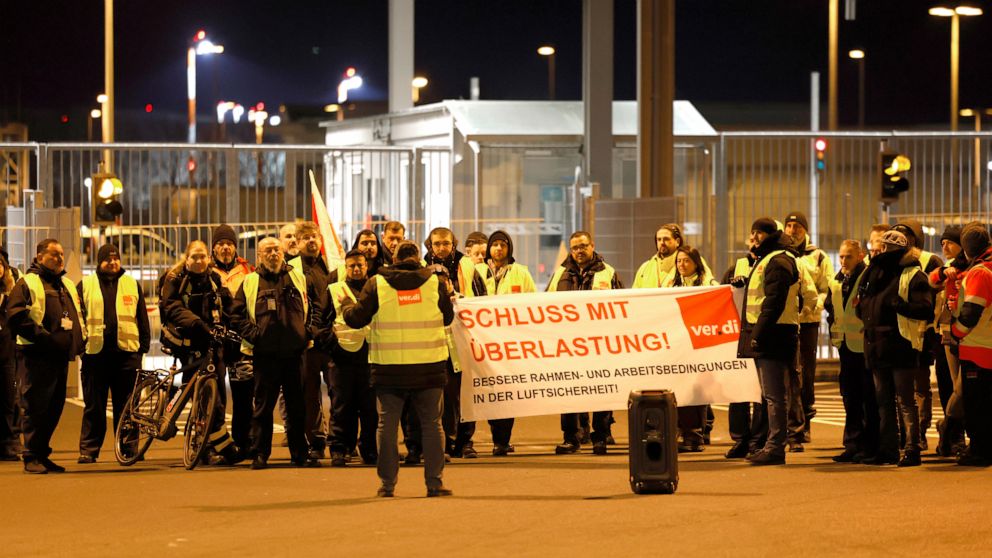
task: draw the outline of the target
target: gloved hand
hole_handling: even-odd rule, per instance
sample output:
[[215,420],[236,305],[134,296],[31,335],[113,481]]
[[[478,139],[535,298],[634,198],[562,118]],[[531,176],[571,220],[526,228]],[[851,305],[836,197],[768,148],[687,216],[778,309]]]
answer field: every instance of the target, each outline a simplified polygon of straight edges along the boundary
[[245,355],[242,359],[235,363],[231,370],[230,377],[230,381],[247,381],[253,379],[253,361],[252,357]]
[[746,286],[747,278],[739,275],[734,277],[730,280],[730,284],[734,287],[738,288],[742,288]]

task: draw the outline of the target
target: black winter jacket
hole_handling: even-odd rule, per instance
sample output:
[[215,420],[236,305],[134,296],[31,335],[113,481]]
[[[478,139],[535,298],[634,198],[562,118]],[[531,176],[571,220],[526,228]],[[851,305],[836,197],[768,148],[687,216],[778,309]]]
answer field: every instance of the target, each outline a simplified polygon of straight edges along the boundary
[[738,348],[738,358],[767,358],[791,363],[795,357],[798,341],[798,325],[776,323],[789,304],[797,305],[801,304],[798,298],[790,300],[788,293],[792,285],[799,281],[799,273],[795,259],[786,254],[781,254],[765,259],[772,251],[783,250],[795,254],[791,240],[780,231],[766,237],[760,245],[753,249],[753,253],[758,262],[751,270],[752,275],[759,265],[764,265],[764,282],[763,289],[765,297],[755,324],[748,324],[746,318],[746,302],[741,309],[741,332]]
[[[118,329],[116,303],[119,278],[125,274],[125,270],[121,269],[117,274],[109,274],[96,271],[104,303],[104,342],[101,354],[124,352],[118,347]],[[139,343],[138,354],[147,354],[150,344],[150,329],[149,320],[142,290],[139,285],[136,318],[139,335]],[[83,283],[81,280],[77,285],[77,290],[83,315],[87,317],[89,313],[86,307],[83,295]]]
[[221,324],[229,323],[232,295],[223,285],[220,276],[212,270],[198,274],[189,272],[184,268],[168,272],[164,279],[160,299],[160,312],[164,324],[170,324],[179,330],[182,336],[191,340],[190,350],[205,352],[209,346],[214,318],[214,310],[216,310]]
[[233,329],[246,341],[252,345],[254,356],[279,357],[294,357],[300,355],[311,339],[310,320],[314,307],[310,304],[307,312],[304,311],[304,302],[290,275],[291,267],[285,264],[278,272],[272,273],[260,266],[255,271],[259,276],[257,296],[254,309],[255,321],[250,320],[243,284],[236,294],[231,309],[231,321]]
[[[918,251],[913,249],[884,252],[872,258],[859,287],[859,299],[856,309],[857,316],[864,322],[865,354],[867,365],[872,369],[901,368],[915,368],[923,363],[921,352],[913,349],[911,343],[900,335],[898,329],[897,314],[913,319],[931,321],[933,317],[933,293],[926,276],[919,267]],[[905,268],[914,268],[918,270],[909,284],[909,301],[901,299],[898,294],[900,276]]]
[[[45,310],[41,325],[37,325],[30,319],[28,309],[32,300],[30,291],[23,277],[14,285],[7,304],[7,321],[13,335],[22,337],[34,343],[21,348],[26,353],[64,361],[71,361],[84,350],[82,322],[62,281],[65,271],[55,274],[34,261],[27,272],[40,275],[46,293]],[[61,329],[61,321],[65,314],[74,322],[71,331]]]
[[[447,378],[447,359],[437,362],[429,363],[386,365],[371,363],[371,384],[377,388],[398,389],[425,389],[443,387]],[[373,279],[367,282],[358,297],[357,303],[352,302],[349,297],[342,302],[342,311],[345,322],[352,328],[360,328],[370,324],[379,307],[377,281]],[[420,288],[428,281],[433,273],[432,269],[422,267],[418,261],[404,260],[392,266],[378,270],[379,274],[396,290],[411,290]],[[454,316],[451,296],[444,281],[438,281],[438,307],[443,317],[443,322],[447,327],[452,321]]]

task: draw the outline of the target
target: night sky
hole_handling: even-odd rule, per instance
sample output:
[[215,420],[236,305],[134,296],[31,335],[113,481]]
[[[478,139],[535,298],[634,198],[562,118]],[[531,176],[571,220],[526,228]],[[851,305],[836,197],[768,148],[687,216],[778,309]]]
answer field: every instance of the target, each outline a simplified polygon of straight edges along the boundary
[[[207,115],[217,100],[318,106],[334,101],[336,86],[345,67],[356,66],[366,85],[352,96],[358,100],[384,100],[387,92],[387,0],[187,1],[117,0],[116,5],[118,110],[139,110],[148,102],[158,111],[182,114],[185,109],[185,48],[200,27],[227,50],[222,56],[198,58],[200,109]],[[581,0],[419,0],[416,5],[416,71],[430,79],[421,101],[467,98],[469,77],[480,76],[483,99],[545,99],[547,94],[547,62],[534,51],[542,43],[558,48],[558,99],[579,99],[581,90]],[[821,70],[826,102],[827,0],[680,0],[677,4],[676,97],[700,103],[802,103],[808,100],[809,71]],[[868,122],[869,127],[936,125],[947,121],[950,20],[927,15],[931,2],[912,0],[859,0],[856,22],[841,21],[840,123],[852,125],[856,118],[856,70],[846,51],[857,46],[867,50]],[[38,118],[27,114],[66,113],[83,118],[103,86],[102,0],[18,0],[4,7],[3,40],[4,75],[0,80],[0,120]],[[992,106],[992,12],[978,18],[962,18],[961,106]],[[635,98],[635,0],[615,0],[615,98]]]

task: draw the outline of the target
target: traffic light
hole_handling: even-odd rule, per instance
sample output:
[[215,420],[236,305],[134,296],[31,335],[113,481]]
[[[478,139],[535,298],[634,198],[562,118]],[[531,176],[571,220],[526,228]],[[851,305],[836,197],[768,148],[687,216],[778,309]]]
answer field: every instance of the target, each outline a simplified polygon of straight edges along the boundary
[[97,173],[91,177],[91,192],[92,226],[116,224],[117,220],[123,212],[123,206],[120,200],[123,190],[123,185],[113,172],[106,172],[105,164],[101,162]]
[[820,173],[824,172],[826,167],[825,157],[828,144],[825,138],[817,138],[814,143],[816,161],[815,159],[815,167],[817,172]]
[[891,152],[882,152],[880,155],[880,177],[882,189],[881,196],[883,202],[893,202],[898,200],[899,194],[908,190],[910,185],[905,173],[911,169],[911,162],[909,158],[902,154]]

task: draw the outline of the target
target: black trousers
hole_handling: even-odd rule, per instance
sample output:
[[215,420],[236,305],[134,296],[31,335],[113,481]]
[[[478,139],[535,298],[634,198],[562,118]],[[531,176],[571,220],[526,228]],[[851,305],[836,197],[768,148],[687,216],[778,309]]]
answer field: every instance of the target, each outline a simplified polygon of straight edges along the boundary
[[322,452],[327,444],[327,433],[330,430],[325,427],[322,403],[323,394],[321,388],[322,378],[327,383],[331,392],[331,357],[325,352],[316,348],[310,348],[305,351],[303,359],[302,386],[305,410],[304,420],[306,436],[311,449]]
[[969,361],[961,361],[961,369],[964,397],[965,425],[970,441],[969,453],[973,455],[992,458],[992,370],[984,369]]
[[845,343],[839,350],[840,366],[839,385],[846,416],[843,437],[843,443],[845,450],[862,453],[867,456],[875,455],[878,451],[879,435],[879,413],[872,374],[867,370],[863,353],[852,352]]
[[[214,363],[218,382],[219,394],[214,411],[214,416],[208,438],[208,442],[214,452],[220,452],[232,444],[233,440],[226,426],[226,396],[224,388],[226,373],[226,368],[223,362],[222,355],[214,353]],[[183,385],[188,383],[196,371],[206,366],[206,350],[187,353],[180,355],[179,359],[182,365],[181,376]]]
[[815,402],[815,389],[816,355],[820,322],[814,323],[804,323],[800,325],[799,348],[799,363],[802,377],[801,384],[801,400],[805,424],[805,431],[809,432],[811,419],[816,415]]
[[18,366],[19,402],[22,414],[21,425],[24,447],[22,456],[25,461],[30,461],[48,457],[51,453],[50,441],[61,417],[66,397],[68,362],[64,357],[52,358],[24,352],[18,349]]
[[357,447],[364,460],[373,460],[377,457],[376,434],[378,423],[378,412],[376,406],[375,392],[370,384],[370,370],[366,357],[365,361],[338,359],[335,366],[331,369],[330,383],[331,399],[331,419],[327,442],[332,453],[349,453]]
[[21,452],[21,447],[19,439],[20,431],[19,424],[20,420],[17,399],[17,371],[16,358],[12,352],[9,358],[0,360],[0,455],[14,456]]
[[81,378],[85,406],[82,418],[79,446],[80,454],[98,457],[106,435],[107,423],[105,414],[107,405],[108,393],[112,396],[113,426],[115,432],[119,422],[121,414],[133,390],[138,369],[141,365],[141,354],[131,353],[114,351],[82,356]]
[[238,448],[246,451],[251,445],[251,421],[253,412],[254,392],[254,379],[239,381],[230,381],[231,395],[231,436]]
[[915,377],[919,367],[914,368],[888,368],[872,370],[880,418],[879,452],[890,456],[898,454],[900,444],[899,427],[900,422],[897,418],[897,412],[906,433],[903,448],[908,451],[920,451],[920,441],[919,414],[914,393]]
[[[612,422],[612,411],[598,411],[592,413],[592,419],[591,421],[592,431],[590,436],[593,443],[600,442],[605,442],[610,432],[610,426]],[[579,444],[578,435],[580,427],[580,413],[567,413],[561,415],[561,427],[563,434],[564,443]]]
[[251,425],[252,455],[261,455],[268,458],[271,453],[273,426],[273,414],[281,387],[285,402],[287,415],[285,427],[288,440],[291,459],[297,461],[305,459],[308,454],[308,445],[305,433],[305,415],[303,389],[301,383],[302,355],[287,357],[271,357],[255,355],[253,360],[255,381],[254,408]]
[[935,372],[938,389],[938,394],[942,410],[946,413],[947,405],[953,393],[954,388],[946,353],[945,346],[941,344],[939,334],[933,334],[938,337],[931,347],[931,351],[934,358],[935,366]]
[[755,450],[762,448],[766,442],[768,427],[765,403],[744,403],[730,403],[728,411],[728,427],[731,438],[737,443],[747,444],[750,449]]
[[449,454],[460,454],[463,448],[473,445],[473,438],[476,428],[476,422],[462,422],[460,410],[460,396],[462,373],[455,371],[449,358],[447,373],[447,381],[443,393],[443,405],[442,424],[445,436],[445,451]]
[[691,446],[702,446],[704,441],[703,431],[707,418],[707,405],[696,405],[690,406],[677,407],[678,427],[684,445]]

